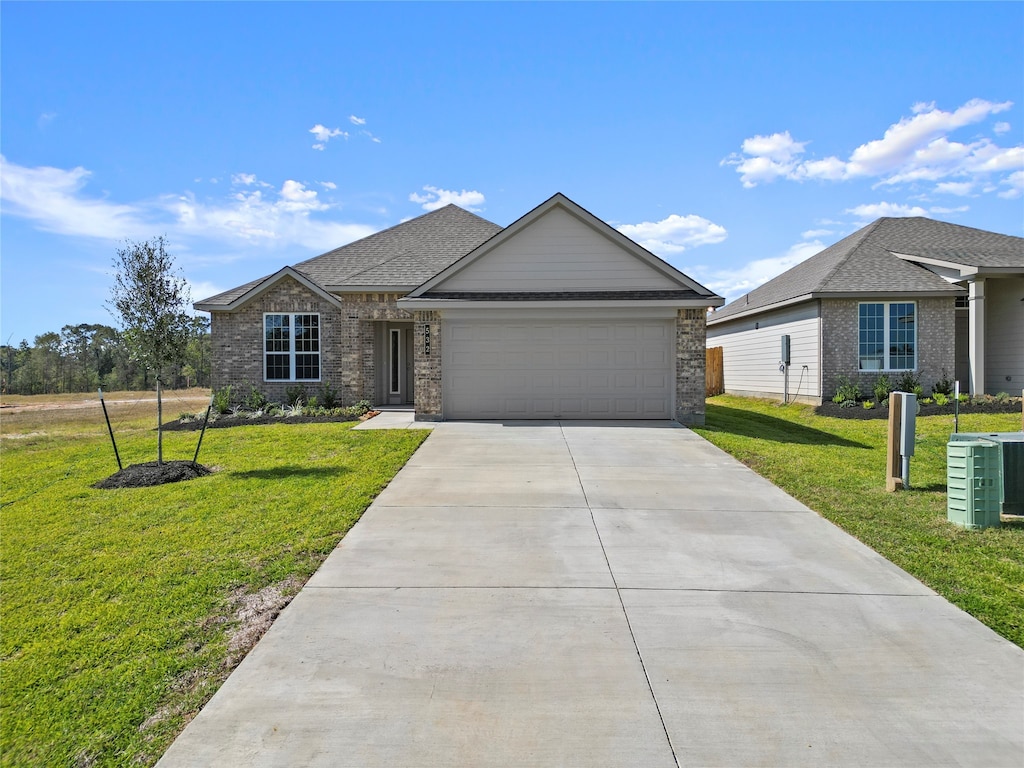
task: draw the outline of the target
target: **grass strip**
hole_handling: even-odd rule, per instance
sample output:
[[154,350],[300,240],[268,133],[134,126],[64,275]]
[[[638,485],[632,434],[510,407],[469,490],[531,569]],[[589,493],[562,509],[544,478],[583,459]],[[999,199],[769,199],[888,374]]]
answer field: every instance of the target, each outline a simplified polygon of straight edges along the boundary
[[[911,490],[891,494],[885,491],[886,420],[863,421],[817,416],[809,406],[721,395],[707,400],[707,425],[695,431],[810,507],[1018,646],[1024,647],[1024,524],[1003,522],[1002,527],[968,531],[946,520],[946,446],[954,424],[951,416],[919,417],[916,421],[916,451],[910,465]],[[1020,414],[973,414],[960,417],[960,432],[1012,432],[1020,429]]]

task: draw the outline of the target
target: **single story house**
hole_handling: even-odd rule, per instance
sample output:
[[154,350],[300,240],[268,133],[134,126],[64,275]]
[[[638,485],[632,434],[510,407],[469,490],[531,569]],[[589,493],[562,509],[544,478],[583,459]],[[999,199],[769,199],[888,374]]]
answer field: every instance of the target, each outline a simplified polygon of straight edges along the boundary
[[244,395],[251,386],[280,401],[290,387],[304,386],[309,396],[328,383],[347,405],[364,399],[376,404],[413,404],[417,420],[468,419],[674,419],[687,425],[704,423],[705,313],[725,301],[559,193],[504,229],[452,204],[194,304],[211,315],[213,388],[230,386]]
[[[919,217],[879,219],[709,315],[707,346],[723,348],[725,392],[819,404],[835,395],[839,376],[847,376],[867,393],[882,372],[894,379],[907,371],[913,372],[926,392],[942,378],[960,381],[961,391],[976,394],[1019,393],[1024,385],[1024,239]],[[788,341],[789,365],[783,359],[783,338]]]

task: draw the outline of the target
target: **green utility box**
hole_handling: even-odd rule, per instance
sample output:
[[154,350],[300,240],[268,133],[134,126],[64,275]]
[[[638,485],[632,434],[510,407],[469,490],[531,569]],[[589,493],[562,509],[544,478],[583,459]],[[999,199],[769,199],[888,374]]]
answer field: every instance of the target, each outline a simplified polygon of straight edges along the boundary
[[992,442],[998,446],[1000,453],[1000,486],[999,497],[1002,513],[1007,514],[1024,515],[1024,432],[1009,432],[1007,433],[959,433],[951,435],[950,441],[971,441],[982,440]]
[[970,529],[1000,526],[1000,447],[990,440],[971,440],[951,440],[947,445],[947,517],[949,521]]

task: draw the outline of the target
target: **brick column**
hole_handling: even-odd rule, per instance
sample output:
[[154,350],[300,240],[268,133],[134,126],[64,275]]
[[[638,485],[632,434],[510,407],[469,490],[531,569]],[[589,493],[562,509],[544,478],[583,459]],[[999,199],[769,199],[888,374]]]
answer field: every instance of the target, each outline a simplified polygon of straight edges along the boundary
[[675,420],[684,425],[701,426],[705,423],[706,311],[702,308],[679,309],[675,324],[676,334],[676,389]]
[[441,322],[440,313],[433,311],[415,311],[414,316],[414,339],[415,421],[441,421],[443,417],[442,408],[442,389]]

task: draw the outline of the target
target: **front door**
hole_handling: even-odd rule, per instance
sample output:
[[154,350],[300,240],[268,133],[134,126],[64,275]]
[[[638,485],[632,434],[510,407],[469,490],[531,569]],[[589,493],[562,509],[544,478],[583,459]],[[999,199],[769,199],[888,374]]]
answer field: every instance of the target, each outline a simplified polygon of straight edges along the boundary
[[387,404],[392,405],[408,404],[412,402],[412,370],[413,366],[412,353],[412,327],[387,324],[384,341],[386,362],[385,369],[384,393]]

